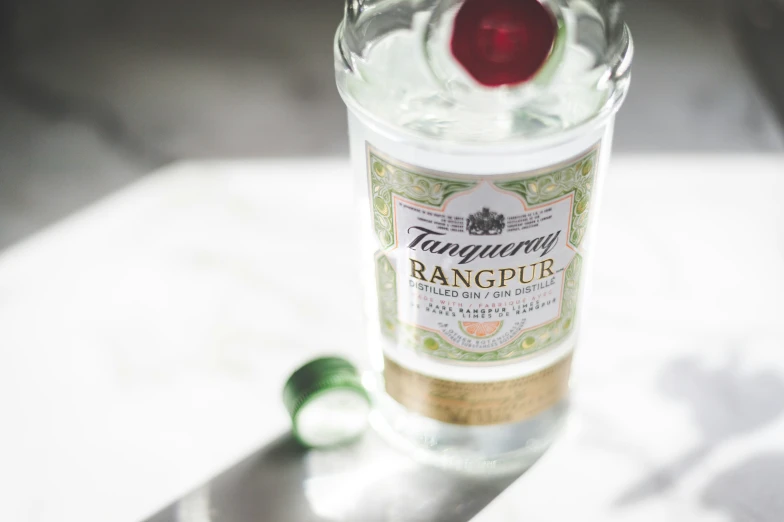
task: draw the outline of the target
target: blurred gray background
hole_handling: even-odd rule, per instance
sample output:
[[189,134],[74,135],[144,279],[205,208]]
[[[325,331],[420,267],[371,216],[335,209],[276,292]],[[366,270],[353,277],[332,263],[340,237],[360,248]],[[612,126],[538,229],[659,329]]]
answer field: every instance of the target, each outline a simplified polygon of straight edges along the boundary
[[[331,43],[342,12],[342,0],[0,0],[0,249],[167,163],[188,158],[333,156],[347,154],[345,111],[334,87]],[[784,114],[784,0],[629,0],[626,17],[637,42],[632,89],[617,126],[616,151],[659,153],[759,153],[784,150],[781,124]]]

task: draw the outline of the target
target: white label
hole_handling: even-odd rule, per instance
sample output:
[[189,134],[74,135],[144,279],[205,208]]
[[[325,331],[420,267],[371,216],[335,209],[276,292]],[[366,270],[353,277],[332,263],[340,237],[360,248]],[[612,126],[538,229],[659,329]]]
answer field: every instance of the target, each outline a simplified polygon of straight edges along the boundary
[[575,324],[582,260],[579,248],[586,230],[597,159],[597,147],[560,165],[534,172],[497,176],[472,176],[435,172],[395,162],[369,146],[367,152],[375,230],[380,246],[376,261],[382,331],[399,345],[436,358],[455,361],[495,363],[512,361],[553,345],[571,333]]

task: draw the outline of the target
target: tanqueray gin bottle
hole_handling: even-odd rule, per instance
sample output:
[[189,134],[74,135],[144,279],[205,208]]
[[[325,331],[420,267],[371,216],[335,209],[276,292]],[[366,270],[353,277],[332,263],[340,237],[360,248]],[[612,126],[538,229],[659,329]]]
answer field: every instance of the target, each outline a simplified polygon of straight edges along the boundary
[[499,470],[529,466],[550,444],[567,414],[570,368],[582,311],[592,228],[610,154],[614,117],[628,89],[633,46],[617,0],[349,0],[335,43],[337,84],[349,111],[350,147],[358,199],[356,220],[361,228],[362,272],[368,336],[375,376],[373,424],[390,439],[439,464],[470,470]]

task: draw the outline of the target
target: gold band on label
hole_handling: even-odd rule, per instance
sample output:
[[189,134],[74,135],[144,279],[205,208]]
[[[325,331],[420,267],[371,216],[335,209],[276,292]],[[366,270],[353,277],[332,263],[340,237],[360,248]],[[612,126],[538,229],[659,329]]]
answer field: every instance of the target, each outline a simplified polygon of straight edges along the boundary
[[408,409],[427,417],[446,423],[470,426],[490,425],[517,422],[533,417],[558,403],[567,395],[572,356],[571,353],[551,366],[533,374],[511,380],[477,383],[457,382],[439,379],[420,374],[405,368],[385,357],[384,373],[386,390],[391,397]]

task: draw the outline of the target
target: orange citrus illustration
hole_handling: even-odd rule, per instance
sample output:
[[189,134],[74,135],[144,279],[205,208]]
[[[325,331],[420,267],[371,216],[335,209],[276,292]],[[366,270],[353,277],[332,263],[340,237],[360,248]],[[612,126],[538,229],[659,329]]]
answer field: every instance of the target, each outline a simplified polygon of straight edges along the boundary
[[492,336],[498,332],[502,325],[502,321],[494,321],[492,322],[461,322],[460,324],[463,331],[468,335],[479,338],[483,338]]

